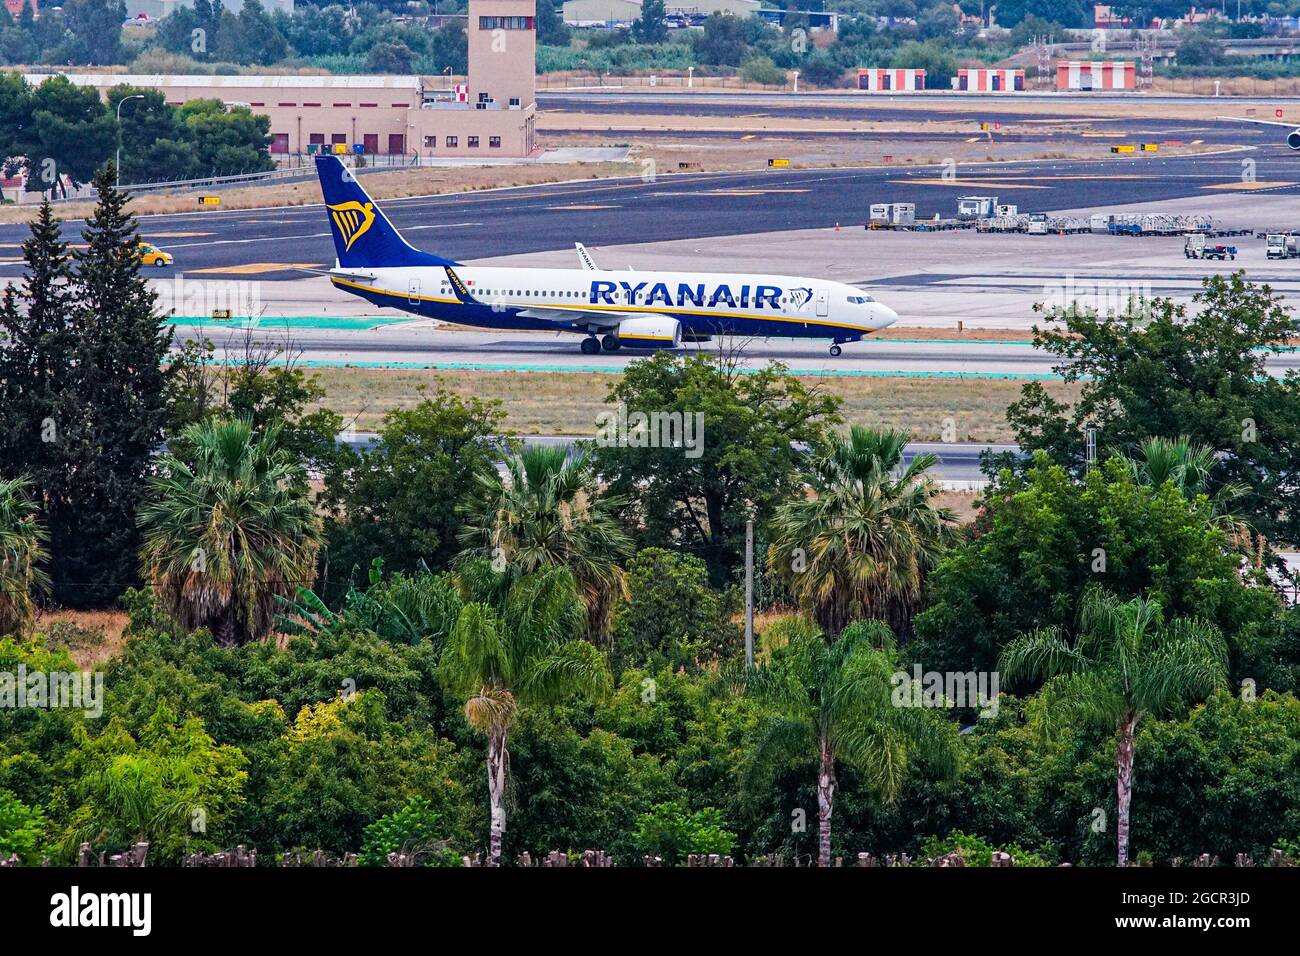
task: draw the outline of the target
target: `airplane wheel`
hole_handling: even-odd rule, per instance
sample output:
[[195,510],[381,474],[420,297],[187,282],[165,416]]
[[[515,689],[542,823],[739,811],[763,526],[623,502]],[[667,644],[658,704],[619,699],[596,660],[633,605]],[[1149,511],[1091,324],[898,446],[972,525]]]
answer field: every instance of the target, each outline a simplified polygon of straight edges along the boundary
[[591,355],[599,353],[600,349],[600,342],[594,337],[588,337],[583,340],[581,344],[581,353],[587,355]]
[[840,345],[836,344],[831,346],[829,352],[832,357],[839,357],[842,353],[842,349]]
[[617,337],[612,334],[607,334],[600,340],[601,347],[607,352],[612,352],[618,350],[621,345]]

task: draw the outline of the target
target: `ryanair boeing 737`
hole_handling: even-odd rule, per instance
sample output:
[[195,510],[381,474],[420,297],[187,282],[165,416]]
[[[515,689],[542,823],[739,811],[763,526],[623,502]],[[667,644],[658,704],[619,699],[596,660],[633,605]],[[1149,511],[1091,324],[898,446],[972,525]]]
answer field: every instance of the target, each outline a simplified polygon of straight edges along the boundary
[[832,339],[831,355],[840,355],[842,345],[894,323],[898,315],[854,286],[828,281],[768,275],[601,271],[579,243],[580,269],[471,267],[410,247],[338,157],[322,155],[315,160],[338,258],[329,275],[334,286],[385,307],[454,323],[498,329],[567,331],[583,335],[581,349],[586,355],[626,348],[673,348],[719,335]]

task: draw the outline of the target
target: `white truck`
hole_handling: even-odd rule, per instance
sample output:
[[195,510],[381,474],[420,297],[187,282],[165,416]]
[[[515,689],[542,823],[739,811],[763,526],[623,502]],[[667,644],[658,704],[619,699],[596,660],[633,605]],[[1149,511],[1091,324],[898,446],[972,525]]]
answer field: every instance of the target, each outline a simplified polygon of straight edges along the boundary
[[1266,239],[1266,255],[1268,259],[1300,258],[1300,235],[1284,233],[1282,234],[1267,234]]

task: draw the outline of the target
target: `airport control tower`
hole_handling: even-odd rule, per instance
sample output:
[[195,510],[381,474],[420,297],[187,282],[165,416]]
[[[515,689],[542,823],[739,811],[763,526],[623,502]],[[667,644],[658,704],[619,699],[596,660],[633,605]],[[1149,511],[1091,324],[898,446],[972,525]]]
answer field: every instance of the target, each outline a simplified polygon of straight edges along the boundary
[[468,73],[469,99],[472,106],[481,109],[526,109],[534,104],[536,59],[535,0],[468,0]]

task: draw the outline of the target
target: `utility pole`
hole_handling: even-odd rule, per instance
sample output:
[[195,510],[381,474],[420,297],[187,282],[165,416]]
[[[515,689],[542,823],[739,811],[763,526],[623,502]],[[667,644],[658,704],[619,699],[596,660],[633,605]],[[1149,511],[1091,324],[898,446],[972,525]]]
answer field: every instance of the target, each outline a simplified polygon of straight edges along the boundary
[[117,131],[117,147],[115,157],[115,164],[116,186],[120,187],[121,172],[120,169],[120,156],[122,140],[121,121],[121,111],[123,104],[129,100],[145,98],[143,94],[134,94],[122,98],[117,105],[116,109]]
[[747,669],[752,669],[754,665],[753,622],[753,543],[754,520],[752,504],[747,503],[747,512],[745,546],[745,656]]

